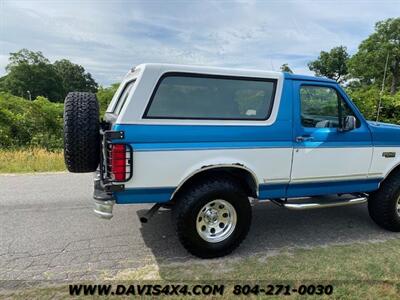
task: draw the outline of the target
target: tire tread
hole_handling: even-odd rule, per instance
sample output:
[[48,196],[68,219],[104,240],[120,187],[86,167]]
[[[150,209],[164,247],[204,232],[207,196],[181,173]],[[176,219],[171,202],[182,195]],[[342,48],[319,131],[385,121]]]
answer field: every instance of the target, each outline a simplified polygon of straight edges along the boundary
[[86,92],[71,92],[66,96],[64,107],[64,157],[66,166],[70,172],[79,173],[92,172],[96,170],[100,159],[99,106],[95,94]]
[[396,205],[400,192],[400,170],[390,175],[383,183],[382,182],[380,189],[370,195],[368,203],[368,210],[371,217],[378,225],[388,230],[398,232],[400,231],[400,218],[397,214],[396,209]]
[[212,258],[224,256],[229,254],[241,244],[245,238],[249,230],[251,221],[251,208],[249,204],[248,208],[249,220],[245,222],[239,237],[234,240],[226,247],[216,250],[204,251],[191,242],[187,235],[188,235],[186,219],[186,215],[193,209],[193,205],[198,199],[212,190],[217,189],[221,189],[231,191],[247,200],[247,196],[240,187],[240,184],[233,179],[229,178],[210,177],[200,181],[183,191],[173,208],[173,218],[175,222],[175,228],[178,237],[181,243],[187,251],[201,258]]

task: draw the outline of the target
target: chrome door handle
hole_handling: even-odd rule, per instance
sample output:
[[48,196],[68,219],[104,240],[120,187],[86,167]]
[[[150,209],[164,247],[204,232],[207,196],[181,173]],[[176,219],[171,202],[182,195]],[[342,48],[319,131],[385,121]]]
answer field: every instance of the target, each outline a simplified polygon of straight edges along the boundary
[[300,136],[296,137],[296,142],[300,143],[302,142],[313,141],[314,139],[314,137],[306,135],[302,136]]

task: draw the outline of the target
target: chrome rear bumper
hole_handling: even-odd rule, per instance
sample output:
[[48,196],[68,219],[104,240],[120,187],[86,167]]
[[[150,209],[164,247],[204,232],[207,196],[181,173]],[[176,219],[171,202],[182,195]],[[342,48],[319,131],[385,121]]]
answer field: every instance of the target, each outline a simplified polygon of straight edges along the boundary
[[105,219],[111,219],[113,216],[113,207],[115,203],[115,200],[109,200],[105,201],[101,200],[94,200],[94,213],[99,217]]
[[115,203],[115,199],[113,197],[112,192],[109,192],[105,190],[98,175],[98,174],[95,175],[94,184],[94,191],[93,195],[94,203],[94,213],[99,217],[103,219],[111,219],[113,216],[113,207]]

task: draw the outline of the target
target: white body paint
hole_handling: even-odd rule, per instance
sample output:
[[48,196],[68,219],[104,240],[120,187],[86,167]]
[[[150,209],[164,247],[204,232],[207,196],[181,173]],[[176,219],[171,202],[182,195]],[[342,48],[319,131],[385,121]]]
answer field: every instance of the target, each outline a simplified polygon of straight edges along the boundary
[[279,148],[273,149],[235,149],[213,150],[155,151],[134,152],[134,167],[133,178],[126,185],[127,188],[141,187],[176,187],[192,174],[206,166],[231,165],[240,164],[244,166],[255,174],[259,185],[265,182],[289,182],[292,151],[290,148],[283,149]]

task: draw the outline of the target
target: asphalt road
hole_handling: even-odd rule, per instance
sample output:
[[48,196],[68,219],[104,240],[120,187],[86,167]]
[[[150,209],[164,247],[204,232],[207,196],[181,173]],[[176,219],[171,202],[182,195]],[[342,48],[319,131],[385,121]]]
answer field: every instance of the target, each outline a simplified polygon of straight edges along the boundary
[[[114,218],[110,221],[98,219],[92,212],[91,196],[92,192],[92,176],[87,174],[61,174],[0,176],[0,280],[34,280],[39,279],[64,280],[97,279],[113,276],[122,270],[138,268],[150,263],[160,264],[172,262],[189,263],[198,260],[186,252],[179,243],[172,228],[169,210],[160,211],[148,224],[141,225],[138,219],[137,212],[149,207],[149,205],[126,205],[116,206],[114,210]],[[297,212],[283,209],[268,203],[255,206],[251,232],[241,247],[225,260],[229,260],[261,253],[272,255],[285,248],[323,246],[334,244],[384,240],[392,238],[400,238],[399,234],[387,232],[377,227],[370,219],[365,205]]]

